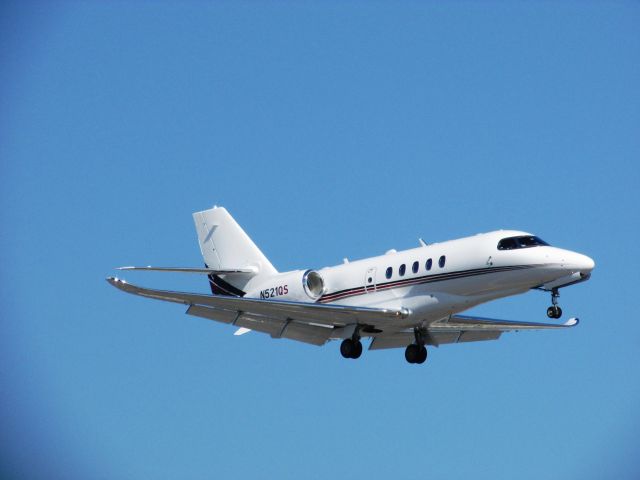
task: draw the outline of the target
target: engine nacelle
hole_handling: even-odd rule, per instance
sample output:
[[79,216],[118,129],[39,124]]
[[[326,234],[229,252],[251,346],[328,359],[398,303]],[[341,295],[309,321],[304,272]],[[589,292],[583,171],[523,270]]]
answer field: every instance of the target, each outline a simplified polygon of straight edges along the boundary
[[308,302],[317,300],[321,297],[325,290],[325,284],[321,275],[316,270],[297,271],[287,272],[275,275],[263,280],[256,277],[256,283],[248,285],[249,290],[245,296],[249,298],[271,299],[271,298],[283,300]]

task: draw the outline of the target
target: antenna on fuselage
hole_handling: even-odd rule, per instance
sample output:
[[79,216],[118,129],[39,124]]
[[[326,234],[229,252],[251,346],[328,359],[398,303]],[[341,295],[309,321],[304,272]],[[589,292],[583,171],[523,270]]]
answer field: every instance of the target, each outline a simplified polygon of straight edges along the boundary
[[422,238],[417,239],[422,247],[426,247],[427,245]]

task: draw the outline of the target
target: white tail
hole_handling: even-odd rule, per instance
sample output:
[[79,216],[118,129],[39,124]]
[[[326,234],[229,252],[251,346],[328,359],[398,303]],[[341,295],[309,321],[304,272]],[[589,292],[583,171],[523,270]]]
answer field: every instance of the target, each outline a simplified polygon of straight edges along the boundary
[[237,273],[224,275],[224,279],[219,275],[210,275],[209,279],[214,294],[243,295],[242,289],[251,278],[257,275],[273,275],[279,273],[250,238],[227,211],[224,207],[215,207],[208,210],[193,213],[193,215],[201,251],[206,267],[217,270],[249,269],[256,273]]

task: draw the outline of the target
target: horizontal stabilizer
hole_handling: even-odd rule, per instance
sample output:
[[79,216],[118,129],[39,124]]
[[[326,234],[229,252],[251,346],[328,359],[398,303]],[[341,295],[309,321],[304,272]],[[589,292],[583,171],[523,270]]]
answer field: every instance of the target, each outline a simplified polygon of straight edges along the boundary
[[219,269],[184,267],[163,267],[141,266],[126,266],[117,268],[117,270],[137,270],[150,271],[173,272],[208,274],[222,275],[223,274],[257,274],[257,268],[255,267]]

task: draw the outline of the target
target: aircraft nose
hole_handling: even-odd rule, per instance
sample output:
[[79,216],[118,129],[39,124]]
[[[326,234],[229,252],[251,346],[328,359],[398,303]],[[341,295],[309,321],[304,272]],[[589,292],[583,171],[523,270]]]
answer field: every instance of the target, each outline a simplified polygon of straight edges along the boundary
[[595,263],[593,259],[585,255],[582,255],[584,263],[583,269],[585,270],[592,271],[595,267]]
[[573,251],[569,258],[567,259],[571,266],[576,269],[583,273],[587,274],[591,272],[595,267],[595,263],[593,259],[585,255],[574,252]]

